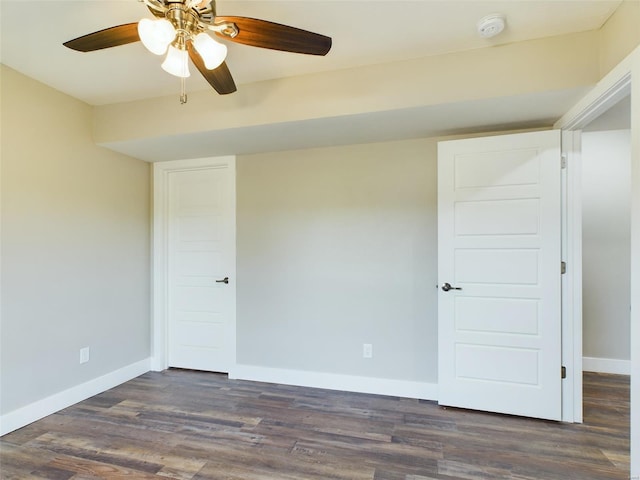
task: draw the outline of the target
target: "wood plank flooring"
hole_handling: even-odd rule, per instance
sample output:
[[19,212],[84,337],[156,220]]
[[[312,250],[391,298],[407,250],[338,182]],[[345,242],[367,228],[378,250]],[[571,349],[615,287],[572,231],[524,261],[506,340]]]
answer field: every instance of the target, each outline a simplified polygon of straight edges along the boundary
[[0,478],[5,479],[87,480],[104,479],[257,480],[326,479],[355,480],[451,480],[455,479],[580,480],[629,479],[629,377],[585,373],[585,424],[573,425],[440,407],[433,402],[232,380],[223,375],[170,369],[161,373],[151,372],[0,438]]

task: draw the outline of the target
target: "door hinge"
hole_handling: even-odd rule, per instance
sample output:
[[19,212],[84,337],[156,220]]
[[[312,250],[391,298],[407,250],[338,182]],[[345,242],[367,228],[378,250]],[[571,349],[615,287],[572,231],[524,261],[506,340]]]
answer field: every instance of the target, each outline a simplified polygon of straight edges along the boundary
[[567,154],[563,154],[565,153],[561,154],[561,168],[564,169],[567,167]]
[[561,264],[561,274],[566,274],[567,269],[567,265],[566,262],[562,261]]
[[561,368],[561,378],[564,379],[566,378],[566,368],[567,367],[563,366]]

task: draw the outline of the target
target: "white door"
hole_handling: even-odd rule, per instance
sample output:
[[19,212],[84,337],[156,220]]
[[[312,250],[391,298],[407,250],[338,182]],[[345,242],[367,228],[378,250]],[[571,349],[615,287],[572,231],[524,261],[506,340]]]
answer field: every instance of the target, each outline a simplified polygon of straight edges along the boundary
[[555,420],[561,420],[561,179],[560,131],[538,132],[442,142],[438,145],[438,324],[439,404]]
[[235,234],[234,171],[226,164],[216,166],[170,170],[166,174],[166,269],[168,340],[168,366],[220,372],[228,372],[235,360]]

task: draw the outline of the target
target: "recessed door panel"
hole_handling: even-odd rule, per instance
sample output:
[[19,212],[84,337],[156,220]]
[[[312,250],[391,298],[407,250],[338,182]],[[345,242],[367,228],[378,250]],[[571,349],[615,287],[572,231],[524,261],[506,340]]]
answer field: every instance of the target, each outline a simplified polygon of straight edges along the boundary
[[468,235],[536,235],[539,231],[539,211],[538,199],[513,199],[511,200],[477,201],[460,201],[455,204],[455,224],[456,234],[461,236]]
[[538,162],[539,154],[538,148],[530,148],[520,149],[516,148],[505,150],[470,152],[459,153],[452,159],[454,163],[455,189],[476,188],[495,188],[509,186],[535,185],[539,183],[540,175],[540,167]]
[[455,250],[455,267],[453,275],[458,283],[493,284],[514,285],[538,285],[539,257],[539,251],[535,249],[473,249],[463,248]]
[[[539,386],[539,351],[535,349],[504,347],[470,344],[457,344],[455,354],[455,375],[460,381],[473,380],[481,382],[498,382],[508,384]],[[486,386],[491,389],[491,384]]]
[[538,335],[539,331],[538,321],[539,317],[539,310],[538,306],[539,300],[535,299],[456,296],[455,301],[455,327],[457,332],[483,332],[500,333],[510,335]]

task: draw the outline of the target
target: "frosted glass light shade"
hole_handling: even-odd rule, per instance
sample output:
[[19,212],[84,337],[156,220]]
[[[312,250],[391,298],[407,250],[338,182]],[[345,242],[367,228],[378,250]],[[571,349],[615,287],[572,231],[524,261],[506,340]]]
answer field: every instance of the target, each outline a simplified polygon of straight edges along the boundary
[[227,53],[227,47],[223,44],[219,43],[206,33],[203,32],[194,37],[193,44],[195,48],[202,58],[207,69],[212,70],[218,67],[225,60]]
[[161,19],[153,20],[145,18],[138,22],[138,34],[143,44],[148,50],[157,55],[161,55],[165,53],[169,44],[175,39],[176,32],[171,22],[166,19]]
[[168,49],[167,55],[165,60],[161,66],[165,71],[177,77],[186,78],[190,76],[190,73],[188,67],[188,54],[186,50],[181,50],[171,45],[170,45]]

